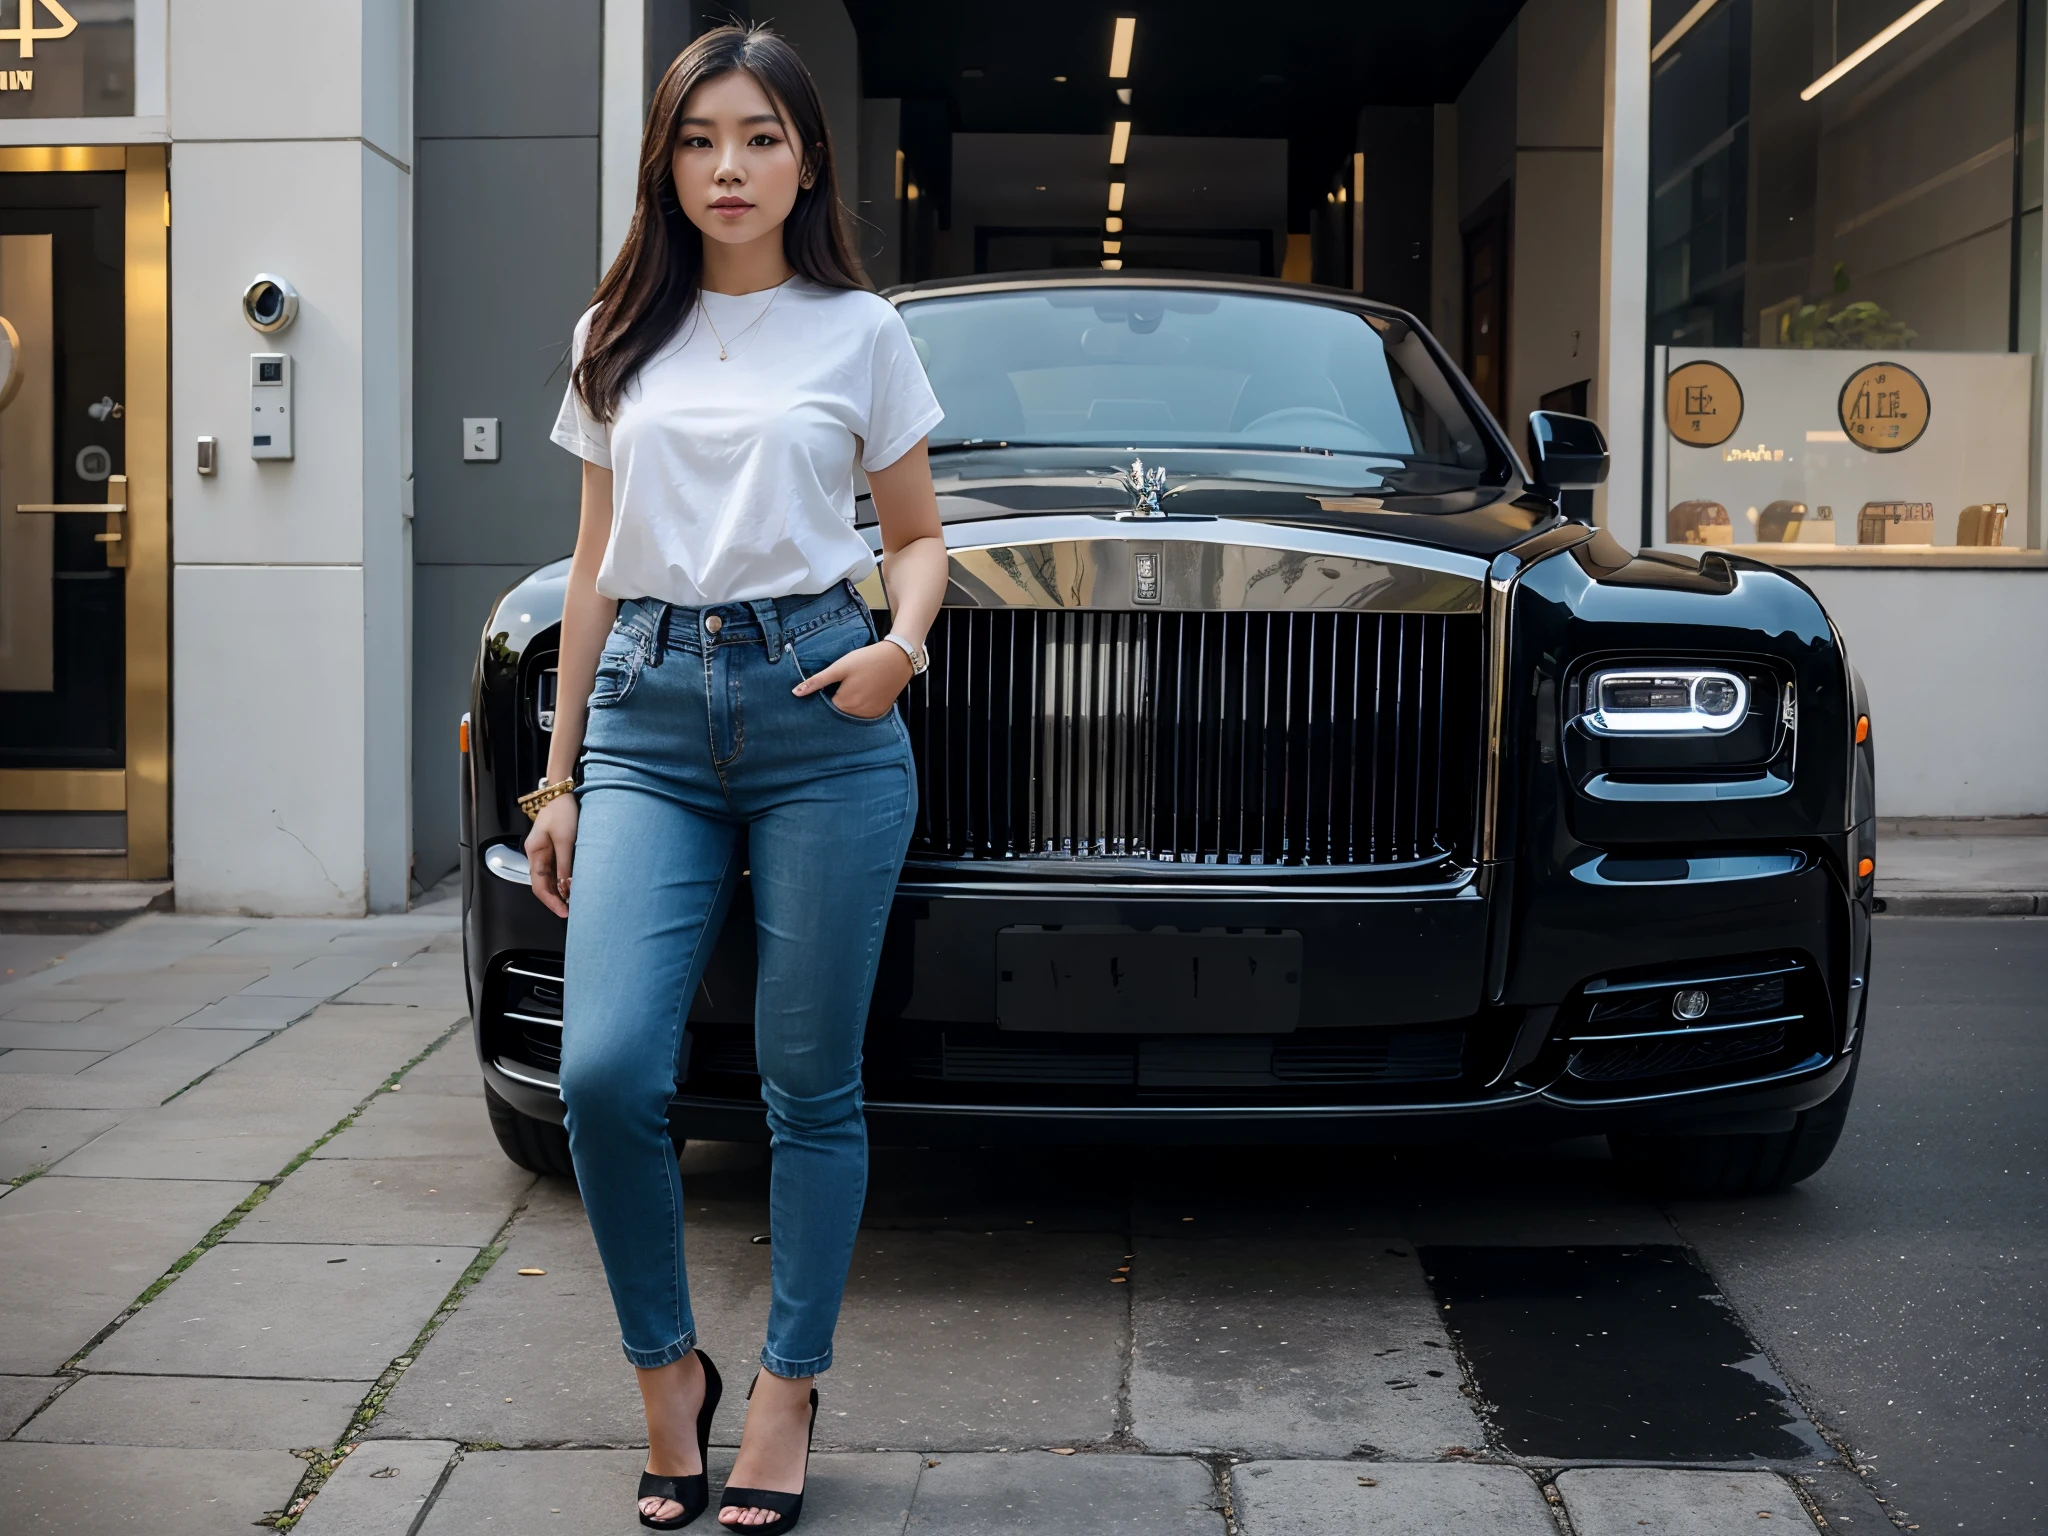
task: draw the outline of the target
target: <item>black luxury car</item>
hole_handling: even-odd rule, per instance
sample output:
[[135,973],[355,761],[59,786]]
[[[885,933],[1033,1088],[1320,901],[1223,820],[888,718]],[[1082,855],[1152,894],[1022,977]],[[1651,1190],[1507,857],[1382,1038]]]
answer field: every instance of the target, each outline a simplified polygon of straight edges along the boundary
[[[1737,1194],[1809,1176],[1834,1148],[1853,1088],[1871,945],[1873,747],[1863,689],[1821,604],[1793,575],[1727,551],[1630,554],[1574,505],[1606,472],[1606,446],[1591,421],[1540,411],[1529,420],[1527,467],[1442,350],[1411,316],[1343,293],[1254,280],[1068,272],[933,282],[893,292],[946,413],[931,450],[953,564],[928,668],[901,700],[918,763],[920,807],[870,1014],[864,1066],[869,1127],[878,1140],[1416,1141],[1485,1135],[1610,1137],[1627,1172],[1670,1189]],[[530,893],[517,794],[539,782],[552,715],[565,559],[514,586],[485,625],[462,761],[465,942],[477,1048],[500,1141],[516,1163],[569,1173],[559,1096],[563,927]],[[751,1033],[753,926],[744,887],[694,1002],[670,1118],[677,1138],[764,1139]],[[886,593],[872,576],[862,590],[886,623]]]

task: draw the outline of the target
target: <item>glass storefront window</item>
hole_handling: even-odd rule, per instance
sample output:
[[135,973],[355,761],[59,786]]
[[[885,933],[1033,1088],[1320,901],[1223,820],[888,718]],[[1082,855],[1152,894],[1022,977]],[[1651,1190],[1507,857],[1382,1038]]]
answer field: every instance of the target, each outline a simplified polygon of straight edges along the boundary
[[1725,0],[1702,11],[1690,0],[1653,0],[1650,213],[1651,477],[1647,541],[1668,546],[1737,545],[1790,559],[1902,561],[1999,560],[2041,549],[2030,486],[2040,279],[2042,0]]

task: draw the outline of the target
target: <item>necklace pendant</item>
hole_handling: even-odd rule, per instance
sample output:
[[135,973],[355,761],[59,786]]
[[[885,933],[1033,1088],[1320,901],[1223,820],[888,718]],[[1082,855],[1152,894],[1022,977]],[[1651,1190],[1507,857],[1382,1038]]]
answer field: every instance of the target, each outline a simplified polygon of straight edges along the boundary
[[722,344],[719,351],[719,360],[722,362],[728,360],[728,355],[726,350]]

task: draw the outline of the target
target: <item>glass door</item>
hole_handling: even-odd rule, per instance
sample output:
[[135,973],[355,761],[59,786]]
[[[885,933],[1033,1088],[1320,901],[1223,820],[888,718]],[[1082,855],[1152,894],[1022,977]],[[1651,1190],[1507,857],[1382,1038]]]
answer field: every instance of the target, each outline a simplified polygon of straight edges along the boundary
[[0,878],[162,878],[168,874],[167,504],[166,158],[161,148],[0,149]]

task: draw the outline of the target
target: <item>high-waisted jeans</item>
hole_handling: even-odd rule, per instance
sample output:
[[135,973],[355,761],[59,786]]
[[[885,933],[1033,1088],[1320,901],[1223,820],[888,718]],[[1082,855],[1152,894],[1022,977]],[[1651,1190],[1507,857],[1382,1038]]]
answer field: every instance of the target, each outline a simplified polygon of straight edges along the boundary
[[795,698],[794,684],[876,637],[866,605],[843,583],[822,594],[687,609],[647,600],[623,602],[598,666],[589,713],[568,925],[561,1088],[578,1182],[612,1291],[627,1359],[642,1368],[680,1360],[696,1343],[684,1262],[684,1192],[666,1121],[685,1045],[688,1008],[742,872],[750,879],[759,954],[754,1036],[771,1141],[772,1288],[763,1365],[794,1378],[826,1370],[866,1188],[867,1146],[861,1099],[861,1045],[885,924],[909,838],[917,794],[907,732],[895,709],[871,721],[840,711],[825,692]]

